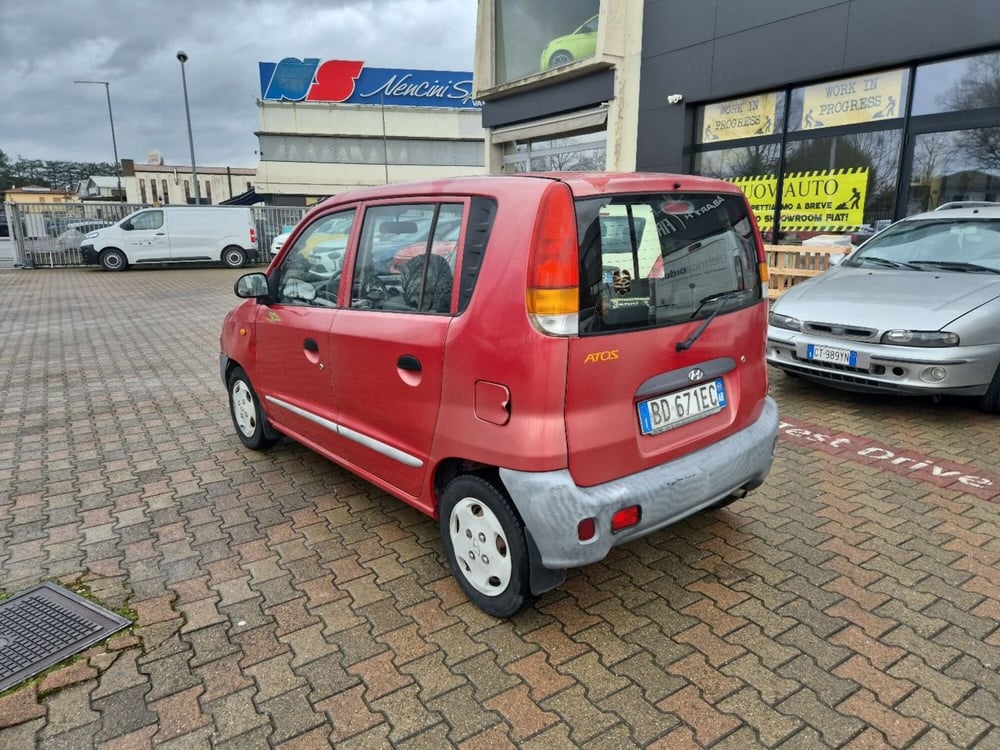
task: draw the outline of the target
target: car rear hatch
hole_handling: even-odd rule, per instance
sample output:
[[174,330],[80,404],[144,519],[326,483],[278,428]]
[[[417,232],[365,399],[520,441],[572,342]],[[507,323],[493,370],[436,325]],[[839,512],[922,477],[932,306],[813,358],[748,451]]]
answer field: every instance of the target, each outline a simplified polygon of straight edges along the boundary
[[720,184],[717,191],[582,196],[574,199],[579,247],[579,330],[569,338],[566,409],[569,468],[577,485],[592,486],[643,470],[696,451],[749,425],[760,413],[767,388],[764,354],[766,331],[766,267],[758,232],[743,196]]

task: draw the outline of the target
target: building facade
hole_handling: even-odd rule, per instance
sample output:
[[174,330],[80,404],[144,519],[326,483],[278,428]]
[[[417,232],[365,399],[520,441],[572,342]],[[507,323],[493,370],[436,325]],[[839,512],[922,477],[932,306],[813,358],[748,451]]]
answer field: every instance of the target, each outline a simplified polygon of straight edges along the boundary
[[353,188],[417,179],[429,179],[484,172],[483,132],[479,107],[472,95],[472,74],[465,72],[367,68],[362,61],[285,58],[279,62],[260,62],[261,94],[258,104],[260,127],[258,134],[260,158],[255,186],[257,193],[274,205],[304,206]]
[[[791,243],[819,233],[845,234],[876,229],[892,220],[954,200],[1000,200],[1000,15],[993,0],[966,0],[948,5],[924,0],[775,0],[766,3],[708,0],[695,4],[681,0],[560,0],[541,9],[527,0],[480,0],[475,77],[491,152],[491,172],[575,164],[564,150],[582,137],[605,146],[601,168],[697,173],[734,180],[748,196],[764,233]],[[584,22],[593,16],[596,32],[588,43]],[[513,43],[517,28],[539,30]],[[553,58],[557,46],[571,53]]]
[[[122,159],[122,183],[127,203],[149,205],[195,204],[195,196],[193,171],[190,165],[167,165],[158,152],[150,152],[146,163],[139,163],[129,159]],[[227,167],[196,165],[201,204],[216,205],[253,189],[257,171],[251,168]]]

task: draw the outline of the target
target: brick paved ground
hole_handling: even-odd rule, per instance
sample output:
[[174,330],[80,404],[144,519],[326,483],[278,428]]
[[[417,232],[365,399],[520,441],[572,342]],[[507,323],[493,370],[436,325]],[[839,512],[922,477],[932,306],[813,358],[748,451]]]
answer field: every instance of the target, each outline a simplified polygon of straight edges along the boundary
[[134,630],[90,651],[75,662],[0,698],[0,748],[210,748],[426,747],[627,748],[1000,747],[1000,521],[999,422],[959,402],[893,401],[834,393],[774,375],[773,390],[787,424],[771,478],[754,496],[616,551],[603,563],[573,572],[563,586],[511,621],[496,621],[468,604],[447,572],[433,522],[293,443],[260,455],[243,449],[233,434],[217,369],[217,334],[237,272],[222,269],[129,271],[125,275],[75,270],[0,271],[0,587],[11,594],[45,579],[85,583],[107,607],[132,607],[139,617]]

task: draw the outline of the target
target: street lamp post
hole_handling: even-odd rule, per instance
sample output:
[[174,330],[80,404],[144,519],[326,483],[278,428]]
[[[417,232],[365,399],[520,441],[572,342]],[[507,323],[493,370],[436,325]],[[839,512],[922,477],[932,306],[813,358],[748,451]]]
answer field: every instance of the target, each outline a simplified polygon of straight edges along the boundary
[[189,142],[192,167],[192,175],[194,186],[195,204],[200,206],[200,191],[195,160],[195,155],[188,98],[185,69],[185,64],[188,59],[187,54],[183,51],[177,51],[176,57],[180,61],[182,73],[182,81]]
[[76,80],[74,84],[95,84],[105,86],[110,121],[115,164],[115,169],[117,180],[117,188],[118,192],[117,196],[119,201],[124,200],[122,193],[120,163],[118,156],[112,109],[110,97],[110,83],[105,81]]

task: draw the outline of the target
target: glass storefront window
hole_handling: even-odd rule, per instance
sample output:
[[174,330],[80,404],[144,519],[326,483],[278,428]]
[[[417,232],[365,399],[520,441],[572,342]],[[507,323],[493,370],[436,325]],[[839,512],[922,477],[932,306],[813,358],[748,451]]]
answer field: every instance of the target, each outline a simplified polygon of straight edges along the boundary
[[933,209],[946,202],[964,200],[1000,201],[1000,127],[919,134],[914,139],[913,163],[907,215]]
[[698,153],[695,157],[695,174],[732,181],[742,189],[749,202],[765,240],[769,240],[774,223],[775,200],[780,151],[780,144],[771,143]]
[[769,92],[706,105],[699,108],[696,136],[696,143],[708,143],[753,137],[773,135],[780,132],[782,124],[784,108],[784,92]]
[[604,171],[606,162],[606,135],[604,131],[596,133],[591,133],[568,136],[549,140],[536,140],[529,143],[506,143],[503,159],[505,173],[512,173],[528,171],[539,172],[580,171]]
[[903,117],[909,74],[907,70],[897,69],[820,83],[793,90],[789,104],[789,131],[810,130],[826,127],[876,122]]
[[539,3],[534,0],[494,0],[495,37],[494,84],[499,85],[578,60],[593,57],[596,52],[599,21],[599,0],[562,0],[557,3]]
[[872,230],[893,216],[898,177],[902,132],[893,130],[797,141],[788,144],[783,182],[781,228],[786,239],[819,233],[848,234]]
[[952,60],[919,67],[916,71],[912,114],[919,115],[968,110],[1000,106],[1000,52]]

